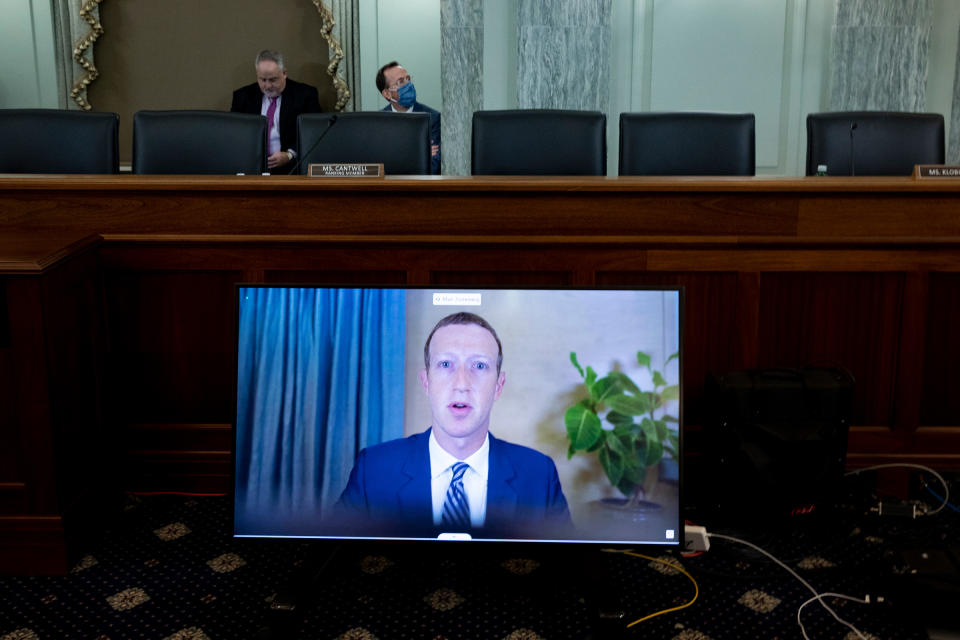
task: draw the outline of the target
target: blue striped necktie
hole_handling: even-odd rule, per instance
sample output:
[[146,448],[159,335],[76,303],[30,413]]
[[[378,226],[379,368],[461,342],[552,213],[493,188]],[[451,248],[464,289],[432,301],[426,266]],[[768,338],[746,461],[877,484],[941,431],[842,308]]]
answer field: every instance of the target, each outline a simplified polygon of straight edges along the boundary
[[452,466],[453,476],[444,501],[442,515],[442,524],[446,527],[453,527],[461,529],[469,529],[471,524],[470,517],[470,511],[467,496],[465,492],[462,479],[465,472],[470,466],[463,462],[457,462]]

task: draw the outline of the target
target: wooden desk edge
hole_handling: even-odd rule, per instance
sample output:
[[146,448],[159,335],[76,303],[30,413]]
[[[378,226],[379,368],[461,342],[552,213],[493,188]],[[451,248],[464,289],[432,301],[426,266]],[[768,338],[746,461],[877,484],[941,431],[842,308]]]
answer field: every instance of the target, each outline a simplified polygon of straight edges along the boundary
[[4,256],[0,251],[0,275],[39,275],[57,266],[64,261],[99,245],[103,240],[101,235],[94,233],[75,239],[42,238],[35,251],[19,250],[22,256],[8,255]]
[[761,176],[747,177],[677,177],[505,176],[389,176],[377,181],[333,178],[310,178],[303,176],[91,175],[0,174],[0,191],[70,190],[157,191],[338,191],[511,192],[751,192],[827,194],[875,192],[922,193],[960,192],[960,180],[921,181],[908,177],[796,177]]

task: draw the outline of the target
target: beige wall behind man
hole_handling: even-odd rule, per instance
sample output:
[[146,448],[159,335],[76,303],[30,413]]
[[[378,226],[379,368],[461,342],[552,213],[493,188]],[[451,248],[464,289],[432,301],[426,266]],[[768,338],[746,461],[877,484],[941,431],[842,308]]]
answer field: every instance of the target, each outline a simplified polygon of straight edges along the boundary
[[328,46],[321,34],[321,19],[311,0],[162,0],[124,0],[101,3],[100,10],[104,33],[96,44],[95,59],[101,76],[89,87],[88,98],[95,111],[112,111],[120,114],[120,155],[122,163],[130,163],[132,151],[132,117],[137,110],[194,109],[229,110],[233,90],[255,81],[254,58],[264,48],[280,49],[285,56],[289,77],[318,87],[322,109],[331,110],[337,97],[325,69],[328,62]]

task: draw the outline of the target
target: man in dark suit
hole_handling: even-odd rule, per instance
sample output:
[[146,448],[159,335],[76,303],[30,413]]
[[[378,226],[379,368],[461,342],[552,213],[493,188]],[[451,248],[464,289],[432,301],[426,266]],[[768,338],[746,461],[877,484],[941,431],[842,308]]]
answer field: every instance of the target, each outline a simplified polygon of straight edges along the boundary
[[302,113],[315,113],[321,111],[317,88],[288,78],[282,54],[278,51],[264,50],[259,53],[255,60],[257,82],[243,87],[233,92],[231,112],[237,112],[264,115],[268,120],[268,149],[267,165],[272,173],[288,173],[298,152],[296,148],[297,134],[296,119]]
[[416,90],[409,74],[397,61],[392,61],[379,69],[376,78],[376,85],[381,94],[389,103],[382,111],[398,113],[428,113],[430,117],[431,133],[431,173],[438,176],[441,172],[441,128],[440,113],[416,100]]
[[502,346],[493,328],[482,317],[461,311],[443,318],[434,328],[426,342],[420,379],[430,403],[434,426],[422,433],[372,446],[360,452],[338,503],[339,513],[355,535],[434,536],[441,534],[468,533],[474,537],[541,538],[562,537],[570,524],[569,510],[552,459],[532,449],[500,440],[489,434],[490,412],[503,387]]

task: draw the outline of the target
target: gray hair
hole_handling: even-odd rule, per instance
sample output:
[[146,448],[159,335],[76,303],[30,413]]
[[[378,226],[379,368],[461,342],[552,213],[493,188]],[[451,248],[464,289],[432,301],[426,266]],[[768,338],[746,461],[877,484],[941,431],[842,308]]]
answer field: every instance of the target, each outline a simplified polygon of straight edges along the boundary
[[275,62],[280,70],[285,70],[284,58],[282,52],[267,49],[258,53],[255,59],[255,69],[258,69],[260,63],[266,61]]

